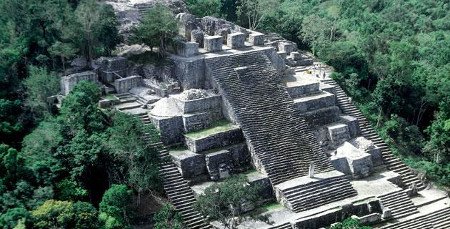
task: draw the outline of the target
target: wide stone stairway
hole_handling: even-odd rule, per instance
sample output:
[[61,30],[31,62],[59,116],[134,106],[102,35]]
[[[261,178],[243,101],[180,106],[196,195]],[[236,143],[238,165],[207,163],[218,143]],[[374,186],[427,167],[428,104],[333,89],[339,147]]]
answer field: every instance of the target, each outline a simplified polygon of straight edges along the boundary
[[368,121],[363,115],[349,99],[343,90],[334,80],[330,79],[326,79],[321,81],[330,85],[335,86],[335,89],[338,105],[344,114],[350,115],[357,118],[359,123],[362,135],[366,138],[371,141],[380,148],[382,155],[384,164],[386,165],[388,169],[395,172],[401,174],[402,180],[406,187],[408,187],[415,184],[419,191],[425,188],[424,184],[418,179],[417,175],[412,172],[410,168],[403,163],[400,159],[394,157],[389,147],[379,136],[372,127]]
[[207,70],[213,77],[222,93],[230,103],[251,149],[274,185],[298,177],[306,175],[311,161],[315,164],[319,172],[329,170],[331,166],[326,157],[321,151],[315,151],[308,143],[305,122],[296,117],[292,101],[281,82],[277,73],[266,56],[258,53],[245,53],[219,58],[206,59]]
[[413,229],[411,228],[418,229],[446,229],[450,228],[450,208],[446,208],[430,213],[411,219],[397,223],[388,225],[380,228],[385,229]]
[[[161,141],[154,146],[161,149],[159,154],[161,162],[160,169],[160,174],[163,180],[163,187],[169,199],[176,209],[181,215],[185,225],[188,228],[196,229],[211,228],[211,226],[205,221],[204,216],[195,210],[193,206],[196,200],[193,193],[192,189],[188,185],[181,175],[176,166],[171,160],[168,152],[165,148]],[[147,125],[151,123],[150,119],[146,113],[142,113],[137,116]]]
[[[279,76],[265,55],[252,53],[246,53],[219,58],[206,59],[207,70],[213,78],[222,94],[229,102],[246,138],[256,163],[268,176],[274,186],[288,182],[289,189],[280,200],[284,205],[295,211],[300,211],[318,206],[314,204],[306,206],[305,204],[315,202],[307,201],[316,185],[322,185],[320,190],[314,190],[319,205],[344,199],[355,195],[356,193],[345,176],[327,177],[322,182],[307,184],[298,181],[294,178],[306,177],[312,163],[317,175],[331,171],[331,164],[314,137],[309,131],[305,121],[296,112],[293,102]],[[331,184],[330,189],[324,187]],[[334,181],[335,186],[331,185]]]
[[417,207],[415,206],[407,194],[405,190],[400,190],[398,191],[379,196],[380,200],[384,206],[384,207],[388,207],[391,210],[393,218],[397,219],[418,213]]

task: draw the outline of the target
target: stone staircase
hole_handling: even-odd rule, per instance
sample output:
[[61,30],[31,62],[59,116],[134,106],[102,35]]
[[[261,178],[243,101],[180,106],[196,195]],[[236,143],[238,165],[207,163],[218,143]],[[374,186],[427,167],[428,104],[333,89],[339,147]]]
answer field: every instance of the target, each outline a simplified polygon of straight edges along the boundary
[[407,166],[399,159],[394,156],[388,146],[379,136],[371,126],[369,122],[349,99],[343,90],[334,80],[330,79],[326,79],[321,82],[331,85],[336,87],[335,88],[338,105],[345,115],[347,114],[357,118],[359,123],[362,135],[369,140],[371,140],[375,145],[379,147],[382,153],[383,160],[388,169],[395,172],[401,174],[402,180],[406,187],[408,187],[415,183],[418,189],[421,190],[425,188],[425,185],[418,179],[417,175],[413,173],[411,169]]
[[[291,186],[291,187],[283,189],[281,194],[288,203],[288,207],[295,212],[299,212],[311,209],[333,202],[358,195],[356,191],[351,185],[345,175],[336,171],[327,172],[327,178],[322,177],[313,179],[313,182],[308,182],[303,184]],[[317,174],[318,177],[321,174]],[[284,183],[280,185],[286,184]]]
[[115,95],[119,100],[117,104],[116,103],[115,108],[121,111],[123,111],[138,108],[145,104],[145,101],[141,98],[137,96],[130,93],[123,93],[121,94],[117,94]]
[[251,52],[232,55],[226,57],[205,59],[208,71],[218,85],[222,95],[228,99],[254,155],[262,168],[268,175],[273,185],[307,174],[310,162],[314,162],[318,172],[332,169],[327,157],[316,143],[313,135],[307,131],[306,123],[295,114],[294,104],[280,78],[266,56],[260,53]]
[[415,206],[407,194],[404,190],[400,190],[398,191],[392,192],[378,197],[385,208],[386,207],[387,207],[391,210],[393,218],[396,219],[402,218],[410,215],[418,213],[417,207]]
[[445,208],[440,210],[408,220],[393,224],[391,224],[381,227],[381,229],[438,229],[446,229],[450,228],[450,208]]
[[[176,210],[180,213],[184,221],[184,225],[188,228],[197,229],[212,228],[205,220],[205,219],[199,212],[195,210],[193,206],[196,200],[194,196],[193,192],[186,182],[182,177],[174,163],[171,162],[168,152],[165,148],[163,144],[160,142],[154,145],[161,149],[159,155],[161,160],[160,171],[160,175],[162,176],[164,189],[169,199],[174,206]],[[143,121],[145,125],[151,124],[151,121],[147,114],[141,114],[137,116]]]

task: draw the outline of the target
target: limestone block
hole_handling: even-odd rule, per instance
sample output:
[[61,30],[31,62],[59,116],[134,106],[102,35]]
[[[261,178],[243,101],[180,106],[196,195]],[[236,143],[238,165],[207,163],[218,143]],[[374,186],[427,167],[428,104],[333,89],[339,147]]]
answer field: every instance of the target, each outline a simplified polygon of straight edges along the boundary
[[192,152],[188,150],[181,150],[177,151],[170,151],[170,155],[172,159],[172,160],[177,166],[180,170],[181,173],[184,178],[193,178],[202,174],[206,173],[206,168],[205,159],[204,155],[197,154]]
[[332,107],[328,107],[311,111],[306,112],[301,114],[310,125],[315,127],[329,124],[335,122],[339,120],[340,109],[336,106],[330,106]]
[[382,215],[379,213],[373,213],[371,214],[359,217],[357,216],[353,216],[350,218],[357,219],[362,225],[366,225],[370,224],[370,225],[378,223],[381,221]]
[[142,77],[140,76],[134,75],[136,76],[132,76],[124,78],[116,79],[114,82],[114,86],[118,94],[128,92],[131,88],[141,86],[142,84]]
[[360,135],[360,132],[359,123],[356,117],[345,115],[343,115],[339,117],[343,123],[347,124],[349,128],[349,132],[351,137],[354,138]]
[[278,43],[278,51],[287,52],[285,53],[289,54],[295,50],[295,45],[293,43],[287,42],[282,42]]
[[199,30],[194,30],[192,31],[191,32],[191,41],[194,42],[198,43],[199,47],[203,47],[204,43],[203,42],[204,38],[204,34],[203,31]]
[[200,58],[196,58],[197,56],[192,57],[187,59],[173,54],[170,58],[171,58],[175,64],[174,74],[177,79],[181,84],[181,86],[184,90],[194,88],[203,88],[205,84],[205,64],[204,60]]
[[203,137],[195,138],[188,135],[185,136],[185,142],[188,148],[192,151],[197,153],[198,152],[206,151],[211,149],[218,148],[242,142],[244,139],[243,134],[240,128],[236,126],[236,127],[228,130],[216,133],[211,134]]
[[195,42],[178,42],[176,46],[176,51],[178,55],[185,57],[190,57],[198,54],[199,44]]
[[223,43],[224,44],[226,40],[227,42],[228,36],[231,32],[231,29],[229,28],[222,28],[215,31],[215,33],[216,36],[220,36],[224,39],[222,41]]
[[[231,172],[233,168],[233,160],[231,155],[229,151],[227,150],[221,150],[216,152],[210,153],[206,155],[206,167],[212,181],[213,180],[217,180],[225,178],[224,175],[226,173],[226,169]],[[222,170],[222,174],[220,174],[220,169]]]
[[363,137],[360,137],[353,139],[349,142],[354,146],[362,151],[367,153],[371,155],[372,163],[373,161],[374,166],[378,166],[383,164],[382,153],[381,155],[381,150],[373,144],[373,142]]
[[349,130],[348,131],[348,126],[344,124],[339,123],[337,124],[333,124],[326,127],[328,131],[328,136],[330,141],[335,145],[339,145],[350,139]]
[[263,200],[267,200],[274,199],[274,195],[270,180],[269,180],[268,176],[258,172],[247,173],[246,175],[248,179],[249,184],[252,186],[258,185],[260,188],[260,192],[257,194],[262,197]]
[[215,52],[222,51],[223,39],[223,37],[221,36],[208,36],[204,38],[204,49],[209,52]]
[[272,64],[279,74],[283,74],[287,67],[285,63],[284,58],[281,58],[277,53],[275,48],[269,48],[264,50],[265,54],[268,57]]
[[360,150],[355,147],[351,144],[347,142],[344,143],[344,144],[337,149],[337,151],[336,155],[339,156],[345,156],[349,165],[351,173],[354,178],[361,178],[369,176],[373,171],[373,164],[371,159],[371,155]]
[[335,156],[333,155],[330,159],[330,161],[333,166],[336,170],[341,172],[345,174],[351,174],[351,171],[346,157],[339,155],[340,156]]
[[155,126],[160,132],[162,142],[167,145],[183,142],[183,121],[181,116],[166,117],[162,117],[156,116],[150,114],[150,119],[151,117],[152,122]]
[[294,99],[294,103],[296,110],[302,113],[305,112],[324,108],[332,106],[336,105],[335,104],[335,96],[332,94],[327,92],[321,91],[322,92],[312,94],[302,97]]
[[240,143],[242,144],[237,144],[232,146],[227,149],[230,153],[233,159],[233,163],[235,170],[244,170],[250,167],[251,156],[247,146],[245,143]]
[[98,65],[99,75],[100,80],[106,83],[113,83],[115,79],[123,77],[126,77],[127,73],[128,63],[126,58],[122,57],[102,57],[96,60],[96,64]]
[[287,53],[283,51],[278,51],[277,53],[282,59],[286,59],[287,57]]
[[291,58],[296,61],[300,60],[301,58],[301,54],[298,52],[291,52],[290,54],[290,58]]
[[221,96],[219,95],[208,95],[208,97],[196,99],[188,100],[183,100],[177,99],[175,96],[178,106],[180,107],[184,114],[192,113],[203,112],[211,110],[217,110],[221,109]]
[[260,46],[264,45],[264,42],[265,38],[264,34],[260,33],[250,33],[249,36],[249,42],[250,42],[252,46]]
[[63,94],[66,95],[81,81],[88,81],[96,83],[98,83],[98,77],[96,73],[92,71],[87,71],[85,72],[77,73],[69,75],[62,77],[60,82],[61,84],[61,89]]
[[244,33],[236,32],[238,33],[234,33],[228,34],[227,39],[227,46],[233,49],[236,49],[241,48],[245,46],[245,35]]
[[187,114],[183,114],[183,120],[184,128],[185,132],[190,132],[199,130],[207,128],[211,126],[214,122],[223,118],[222,114],[221,109],[216,109],[218,110],[212,110],[204,112],[191,113]]
[[98,104],[99,104],[99,107],[103,109],[108,108],[112,106],[112,101],[107,99],[104,99],[100,100]]

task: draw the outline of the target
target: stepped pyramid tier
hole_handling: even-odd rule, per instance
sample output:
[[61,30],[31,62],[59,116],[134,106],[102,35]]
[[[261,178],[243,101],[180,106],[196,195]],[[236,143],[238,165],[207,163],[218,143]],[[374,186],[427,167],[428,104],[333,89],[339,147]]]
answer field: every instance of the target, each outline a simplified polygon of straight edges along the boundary
[[206,59],[207,68],[213,77],[222,95],[229,101],[237,120],[243,131],[256,162],[260,170],[267,173],[273,185],[308,174],[308,165],[313,161],[317,166],[318,171],[324,171],[330,169],[330,164],[323,152],[313,152],[313,147],[309,141],[305,123],[295,115],[293,102],[286,89],[281,82],[281,79],[266,56],[258,53],[246,53],[217,58],[210,58]]
[[316,174],[312,177],[306,176],[290,180],[282,183],[275,186],[275,190],[278,201],[280,202],[288,208],[296,212],[313,208],[332,202],[354,196],[357,194],[348,181],[343,173],[335,171]]

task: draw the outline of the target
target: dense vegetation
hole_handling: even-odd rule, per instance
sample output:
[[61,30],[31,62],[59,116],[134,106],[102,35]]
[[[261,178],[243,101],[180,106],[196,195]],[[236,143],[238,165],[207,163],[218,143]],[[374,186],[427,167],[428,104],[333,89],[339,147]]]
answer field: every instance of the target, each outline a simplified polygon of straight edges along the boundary
[[[450,186],[450,102],[450,13],[450,4],[443,0],[374,0],[370,1],[358,0],[276,0],[234,1],[234,4],[226,0],[189,0],[187,6],[195,12],[209,12],[216,9],[212,14],[230,19],[229,15],[236,15],[235,21],[244,26],[281,34],[286,38],[297,42],[300,48],[311,50],[319,58],[335,68],[334,77],[352,98],[377,130],[395,152],[401,156],[407,163],[426,173],[428,177],[443,185]],[[208,10],[198,8],[202,6],[208,6]]]
[[[148,212],[138,212],[141,199],[155,194],[161,195],[161,185],[158,172],[158,149],[150,146],[152,142],[159,142],[159,135],[154,127],[144,125],[139,119],[122,113],[99,109],[98,105],[101,95],[100,87],[92,83],[80,82],[64,99],[60,109],[50,106],[47,98],[60,92],[60,76],[66,74],[70,61],[76,57],[84,59],[88,69],[94,58],[104,55],[109,55],[122,40],[117,31],[118,22],[111,6],[94,0],[54,0],[50,1],[32,0],[5,0],[0,2],[0,103],[0,228],[128,228],[140,214]],[[161,7],[148,13],[148,18],[156,14],[160,25],[169,20],[173,23],[159,28],[151,27],[152,20],[142,24],[145,29],[137,28],[136,34],[150,28],[156,33],[152,37],[152,41],[167,41],[168,37],[160,40],[160,36],[169,36],[176,26],[168,8]],[[159,225],[166,225],[170,215],[166,214],[171,209],[164,208],[157,218]]]

